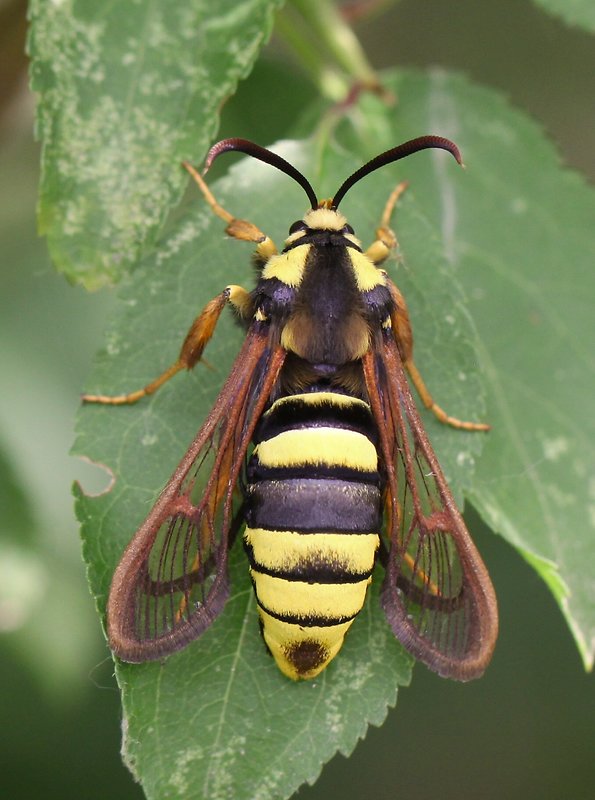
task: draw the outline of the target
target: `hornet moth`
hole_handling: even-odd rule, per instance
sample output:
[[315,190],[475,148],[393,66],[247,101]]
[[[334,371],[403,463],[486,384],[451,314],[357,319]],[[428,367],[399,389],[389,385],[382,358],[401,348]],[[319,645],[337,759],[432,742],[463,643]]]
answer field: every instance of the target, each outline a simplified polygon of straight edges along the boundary
[[498,629],[497,603],[490,578],[452,497],[413,400],[407,374],[423,402],[441,422],[463,430],[487,430],[489,425],[462,421],[446,414],[433,400],[414,364],[411,324],[403,295],[381,266],[397,243],[389,219],[405,184],[399,184],[386,203],[375,240],[365,251],[338,206],[355,183],[379,168],[426,148],[442,148],[462,163],[456,144],[439,136],[422,136],[378,155],[345,180],[332,199],[319,201],[308,180],[282,157],[245,139],[226,139],[211,147],[203,174],[223,152],[239,151],[283,171],[304,189],[311,208],[291,226],[282,251],[252,223],[237,219],[219,205],[197,170],[185,163],[214,212],[225,220],[230,237],[253,242],[260,276],[253,292],[231,284],[205,306],[189,330],[176,362],[147,387],[123,396],[83,395],[85,402],[126,405],[151,394],[177,372],[198,364],[224,307],[231,305],[246,328],[245,340],[213,408],[150,513],[128,545],[113,577],[107,608],[108,641],[114,653],[128,663],[162,659],[199,637],[221,613],[229,592],[227,564],[229,550],[241,526],[265,644],[283,673],[293,680],[315,678],[341,649],[345,634],[362,608],[377,558],[386,569],[380,600],[393,634],[412,655],[440,675],[464,681],[481,676],[492,656]]

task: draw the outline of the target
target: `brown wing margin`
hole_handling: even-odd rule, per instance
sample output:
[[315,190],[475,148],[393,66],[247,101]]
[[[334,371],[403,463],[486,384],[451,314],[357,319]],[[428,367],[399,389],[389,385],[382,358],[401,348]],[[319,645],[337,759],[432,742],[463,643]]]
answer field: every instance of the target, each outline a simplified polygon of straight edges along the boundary
[[387,619],[396,637],[416,657],[441,676],[464,681],[480,677],[492,657],[498,630],[498,618],[496,598],[488,573],[461,517],[422,424],[411,393],[398,347],[390,331],[385,331],[375,349],[370,350],[363,359],[364,375],[372,409],[379,429],[381,454],[386,473],[386,531],[388,555],[381,600]]
[[234,525],[233,494],[255,426],[268,400],[284,360],[285,352],[281,347],[269,348],[267,331],[261,323],[254,323],[223,387],[209,415],[145,521],[131,540],[113,576],[107,608],[107,628],[110,647],[123,660],[135,663],[162,658],[180,649],[203,633],[222,610],[228,595],[227,557],[230,531]]

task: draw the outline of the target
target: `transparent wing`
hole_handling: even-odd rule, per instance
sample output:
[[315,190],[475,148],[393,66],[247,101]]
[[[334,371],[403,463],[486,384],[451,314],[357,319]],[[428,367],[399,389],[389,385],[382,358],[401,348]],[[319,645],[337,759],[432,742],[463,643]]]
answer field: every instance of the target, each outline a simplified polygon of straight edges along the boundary
[[480,676],[491,659],[498,628],[496,597],[486,569],[461,517],[426,434],[412,397],[396,342],[387,331],[377,347],[363,359],[367,389],[380,434],[381,450],[386,476],[386,572],[381,601],[391,628],[402,644],[416,657],[441,676],[467,680]]
[[266,334],[251,329],[214,407],[150,513],[129,544],[114,574],[107,608],[108,636],[111,648],[123,661],[138,662],[162,658],[183,647],[206,630],[222,609],[228,594],[227,557],[230,540],[240,523],[239,511],[234,509],[234,491],[256,423],[268,399],[284,359],[284,350],[268,348]]

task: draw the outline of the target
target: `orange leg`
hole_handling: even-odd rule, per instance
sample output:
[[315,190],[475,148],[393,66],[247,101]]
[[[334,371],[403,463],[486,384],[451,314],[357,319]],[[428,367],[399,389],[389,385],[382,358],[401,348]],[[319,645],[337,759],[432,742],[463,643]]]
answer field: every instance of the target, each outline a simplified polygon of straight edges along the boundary
[[256,243],[257,256],[265,261],[277,252],[277,248],[272,240],[252,223],[246,220],[237,219],[220,205],[198,171],[189,163],[184,160],[183,165],[197,184],[205,199],[215,214],[227,223],[226,232],[232,237],[237,239]]
[[151,395],[176,374],[183,369],[191,369],[201,360],[204,349],[212,336],[218,320],[223,309],[229,302],[237,309],[242,316],[248,316],[251,306],[250,294],[242,287],[233,285],[228,287],[208,303],[192,324],[186,336],[177,360],[154,380],[141,389],[123,395],[102,395],[82,394],[83,402],[116,405],[133,404],[146,396]]
[[[177,360],[154,380],[141,389],[128,393],[114,396],[86,394],[82,396],[83,402],[116,405],[134,404],[144,397],[152,394],[177,373],[184,369],[191,369],[202,359],[203,350],[213,334],[216,324],[223,309],[229,301],[243,318],[247,319],[252,313],[252,305],[250,294],[240,286],[231,285],[227,287],[216,297],[208,303],[193,323],[184,341]],[[278,252],[272,240],[251,223],[245,220],[236,219],[219,204],[197,170],[185,161],[184,166],[196,182],[213,212],[227,223],[227,233],[235,238],[256,243],[256,257],[265,261]]]
[[[438,420],[455,428],[470,431],[486,431],[490,429],[489,424],[463,421],[448,414],[435,402],[413,360],[413,337],[411,324],[405,300],[399,289],[387,276],[387,285],[393,298],[395,309],[392,313],[390,323],[406,369],[425,407],[432,411]],[[402,182],[393,191],[389,197],[384,209],[379,227],[376,232],[377,239],[365,252],[377,266],[383,262],[397,243],[396,236],[390,228],[390,218],[398,200],[407,187],[408,183]]]

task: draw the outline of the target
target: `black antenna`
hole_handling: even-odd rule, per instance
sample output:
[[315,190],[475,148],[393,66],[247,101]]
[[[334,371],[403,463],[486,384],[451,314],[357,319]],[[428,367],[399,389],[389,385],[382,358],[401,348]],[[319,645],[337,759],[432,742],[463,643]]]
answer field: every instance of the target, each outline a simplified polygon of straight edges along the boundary
[[310,183],[296,168],[280,156],[248,140],[240,138],[230,138],[219,141],[209,151],[206,158],[203,175],[206,173],[216,158],[222,153],[230,151],[236,151],[244,153],[277,168],[292,178],[303,188],[307,195],[312,209],[317,208],[319,204],[315,193]]
[[331,203],[331,208],[336,209],[348,190],[361,179],[377,169],[424,149],[433,148],[443,149],[451,153],[458,163],[462,166],[463,164],[459,148],[451,141],[440,136],[427,135],[410,140],[375,157],[360,168],[344,181],[336,193]]

